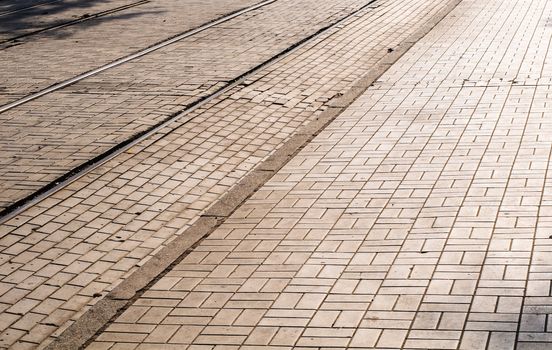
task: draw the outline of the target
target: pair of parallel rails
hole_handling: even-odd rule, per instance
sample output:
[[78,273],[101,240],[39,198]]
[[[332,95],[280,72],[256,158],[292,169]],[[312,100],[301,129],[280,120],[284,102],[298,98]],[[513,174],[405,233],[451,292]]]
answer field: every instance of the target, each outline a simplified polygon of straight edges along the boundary
[[[307,36],[227,82],[215,92],[200,98],[194,102],[185,106],[178,112],[173,114],[144,130],[113,146],[104,152],[76,167],[29,195],[17,201],[0,211],[0,224],[7,221],[31,206],[59,190],[142,141],[178,119],[183,124],[192,119],[185,117],[199,107],[223,94],[244,81],[247,77],[284,57],[301,47],[321,34],[333,28],[362,11],[373,6],[377,0],[368,0],[366,4],[328,25]],[[197,34],[250,12],[261,9],[278,1],[279,0],[266,0],[220,17],[195,28],[186,31],[141,50],[84,73],[60,82],[4,105],[0,106],[0,113],[3,113],[36,99],[74,84],[82,80],[139,58],[160,49]],[[127,6],[123,9],[118,7],[110,10],[91,15],[89,20],[141,5],[151,0],[142,0]],[[0,17],[4,14],[16,11],[24,11],[39,6],[63,0],[52,0],[8,12],[0,12]],[[82,19],[61,24],[49,29],[42,29],[34,35],[47,30],[53,30],[82,22]]]

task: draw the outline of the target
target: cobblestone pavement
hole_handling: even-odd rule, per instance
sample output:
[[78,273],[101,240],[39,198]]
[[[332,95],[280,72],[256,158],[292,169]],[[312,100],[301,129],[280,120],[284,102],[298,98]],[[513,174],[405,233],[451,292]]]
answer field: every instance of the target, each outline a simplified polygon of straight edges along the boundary
[[418,349],[548,349],[552,348],[551,313],[551,246],[552,177],[549,172],[552,146],[551,81],[552,2],[544,0],[464,0],[447,18],[418,43],[371,88],[333,122],[222,225],[137,300],[89,345],[88,349]]
[[388,54],[388,49],[399,45],[449,3],[438,0],[380,0],[377,5],[362,11],[298,49],[276,63],[249,77],[246,81],[143,142],[0,226],[1,262],[0,301],[2,308],[0,346],[19,348],[32,348],[46,345],[83,314],[103,296],[153,256],[200,216],[202,212],[291,136],[298,127],[317,117],[331,102],[332,97],[345,92],[377,62]]
[[272,4],[234,19],[133,61],[84,80],[78,83],[1,114],[0,119],[2,126],[0,148],[0,206],[4,207],[31,194],[74,168],[154,124],[181,110],[186,106],[213,92],[231,80],[289,47],[296,42],[367,4],[371,0],[350,0],[337,2],[332,0],[280,0]]

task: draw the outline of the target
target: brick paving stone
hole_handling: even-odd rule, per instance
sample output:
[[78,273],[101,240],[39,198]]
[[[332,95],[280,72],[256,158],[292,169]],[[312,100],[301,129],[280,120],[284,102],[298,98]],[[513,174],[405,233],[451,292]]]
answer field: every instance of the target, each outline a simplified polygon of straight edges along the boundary
[[[549,204],[552,139],[548,89],[552,68],[545,58],[550,55],[552,4],[544,0],[465,0],[334,121],[207,238],[166,275],[171,277],[154,292],[188,291],[194,298],[173,308],[172,313],[204,315],[200,324],[186,318],[186,327],[196,326],[185,344],[245,348],[249,338],[263,348],[482,349],[548,349],[552,344],[549,322],[550,312]],[[102,341],[102,336],[114,339],[127,333],[105,330],[88,348],[114,349],[123,343]],[[236,322],[244,311],[256,311],[257,326],[239,326]],[[131,327],[135,322],[121,316],[111,326]],[[277,292],[262,290],[271,280],[281,283]],[[160,298],[146,292],[138,302],[154,302]],[[232,276],[233,270],[250,269],[245,277]],[[222,325],[224,331],[214,337],[212,327]],[[338,319],[349,320],[350,326],[338,325]],[[219,305],[206,302],[213,298],[221,300]]]
[[[1,337],[3,346],[44,346],[81,316],[84,312],[191,224],[213,203],[263,159],[270,155],[302,125],[315,118],[330,105],[332,97],[345,92],[393,47],[399,44],[448,4],[441,1],[418,0],[409,3],[383,0],[376,9],[367,9],[252,77],[246,82],[194,112],[194,119],[168,127],[53,195],[0,226],[3,249],[1,270],[4,286],[0,300],[10,307],[23,300],[38,301],[32,311],[45,317],[60,309],[55,329],[47,337],[44,319],[35,326],[40,335],[22,339],[22,333],[10,326],[22,316],[5,311],[6,319],[11,321]],[[233,239],[217,240],[215,248],[199,249],[188,258],[208,264],[195,271],[176,271],[161,281],[156,290],[174,289],[169,295],[191,305],[209,305],[205,313],[188,313],[183,305],[164,316],[153,311],[144,318],[166,325],[183,325],[192,334],[215,318],[218,326],[251,327],[251,322],[278,324],[296,319],[286,308],[263,321],[264,310],[275,301],[279,293],[302,295],[295,304],[303,308],[298,323],[306,325],[318,309],[340,312],[336,324],[357,324],[361,321],[358,312],[369,304],[370,292],[378,285],[362,283],[358,286],[336,282],[345,265],[361,244],[361,230],[356,235],[357,239],[320,245],[314,241],[306,245],[302,242],[305,236],[321,239],[327,235],[328,226],[343,215],[343,209],[314,209],[300,222],[304,212],[314,201],[302,195],[292,200],[296,218],[289,218],[288,209],[261,220],[270,207],[262,203],[253,212],[251,222],[263,221],[255,241],[243,240],[244,231],[233,232]],[[288,344],[293,337],[302,337],[294,326],[267,326],[275,333],[268,344]],[[149,310],[145,304],[122,315],[130,322],[139,322]],[[367,269],[361,260],[352,273],[361,276],[384,272]],[[302,270],[303,276],[293,277],[306,262],[313,262],[321,271]],[[237,334],[225,340],[229,343],[248,340],[251,335]],[[20,272],[29,275],[35,287],[28,289],[29,281],[16,282]],[[308,297],[312,290],[320,296],[332,290],[334,295],[326,300]],[[119,339],[145,340],[149,334],[134,333]],[[268,200],[285,197],[283,191],[276,190],[265,194]],[[363,189],[346,187],[341,197],[352,199],[352,194]],[[391,255],[373,253],[374,261],[385,262]],[[359,295],[351,299],[344,292],[358,287]],[[229,312],[209,312],[228,304],[233,306]],[[32,261],[12,260],[23,254],[32,255]],[[281,233],[267,240],[263,235],[274,229]],[[281,238],[288,234],[294,239],[280,246]],[[266,269],[250,268],[266,259]],[[210,273],[213,283],[198,285]],[[178,344],[177,330],[167,344]],[[218,334],[206,334],[203,340],[218,339]],[[316,192],[325,190],[322,183],[313,185]],[[332,204],[340,201],[330,195],[325,200]],[[313,222],[319,226],[317,230],[308,232]],[[320,272],[325,282],[318,283],[316,277]],[[337,176],[341,167],[334,167],[332,176]],[[312,161],[304,161],[303,167],[314,166]],[[253,277],[257,283],[243,283]]]

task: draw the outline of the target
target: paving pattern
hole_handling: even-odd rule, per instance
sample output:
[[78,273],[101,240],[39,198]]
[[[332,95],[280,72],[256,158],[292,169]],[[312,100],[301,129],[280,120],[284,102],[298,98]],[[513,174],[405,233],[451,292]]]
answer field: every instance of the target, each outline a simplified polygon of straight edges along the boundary
[[243,83],[121,155],[16,217],[0,226],[1,262],[0,301],[2,308],[0,346],[16,348],[32,348],[44,346],[69,326],[110,290],[128,276],[197,219],[203,211],[292,135],[298,127],[313,119],[326,108],[332,97],[345,92],[378,61],[387,55],[388,49],[398,45],[449,3],[438,0],[386,1],[381,0],[376,8],[368,8],[272,65],[250,77]]
[[552,347],[551,314],[551,189],[552,115],[550,111],[552,66],[550,59],[552,3],[545,0],[465,0],[346,111],[332,123],[219,228],[137,300],[88,346],[88,350],[111,349],[496,349],[543,350]]
[[228,82],[311,34],[367,4],[370,0],[325,1],[313,0],[280,0],[275,3],[244,15],[140,58],[1,114],[0,119],[2,126],[0,148],[0,207],[4,207],[31,194],[69,171],[153,125],[176,113],[192,103],[224,86]]

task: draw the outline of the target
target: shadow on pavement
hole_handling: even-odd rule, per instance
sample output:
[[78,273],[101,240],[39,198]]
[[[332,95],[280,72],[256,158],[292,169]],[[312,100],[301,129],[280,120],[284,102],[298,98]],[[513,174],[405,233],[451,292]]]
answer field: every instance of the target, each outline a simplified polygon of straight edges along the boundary
[[[32,0],[19,2],[11,0],[9,1],[0,1],[0,41],[8,41],[23,36],[27,39],[39,30],[41,35],[46,35],[57,38],[62,38],[70,36],[75,32],[74,28],[85,29],[107,21],[125,20],[147,14],[160,13],[165,11],[140,11],[138,6],[147,3],[136,0],[126,0],[108,2],[104,0]],[[67,24],[80,20],[84,20],[68,26],[74,30],[43,30],[53,27]],[[95,18],[98,13],[113,10],[115,11],[107,15]],[[107,2],[108,6],[97,6]],[[132,5],[137,3],[137,7]],[[120,11],[116,10],[121,7]]]

